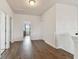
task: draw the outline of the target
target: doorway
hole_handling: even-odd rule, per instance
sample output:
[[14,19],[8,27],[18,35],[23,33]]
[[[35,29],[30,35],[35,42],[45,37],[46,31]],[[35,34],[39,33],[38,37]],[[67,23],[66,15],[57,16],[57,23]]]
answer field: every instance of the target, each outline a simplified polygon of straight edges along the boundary
[[31,25],[27,23],[25,24],[24,25],[24,34],[23,32],[24,36],[23,34],[24,37],[32,35],[31,34]]

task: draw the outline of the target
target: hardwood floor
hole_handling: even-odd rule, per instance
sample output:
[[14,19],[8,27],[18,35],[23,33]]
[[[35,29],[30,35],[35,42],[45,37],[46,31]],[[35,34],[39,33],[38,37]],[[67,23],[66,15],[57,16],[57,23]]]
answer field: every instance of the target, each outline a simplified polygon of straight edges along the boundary
[[17,42],[13,43],[10,49],[6,50],[6,52],[2,55],[2,59],[73,59],[73,55],[72,55],[69,53],[65,51],[60,49],[58,50],[52,47],[47,44],[42,40],[37,40],[39,41],[36,40],[32,41],[28,39],[27,39],[22,42]]

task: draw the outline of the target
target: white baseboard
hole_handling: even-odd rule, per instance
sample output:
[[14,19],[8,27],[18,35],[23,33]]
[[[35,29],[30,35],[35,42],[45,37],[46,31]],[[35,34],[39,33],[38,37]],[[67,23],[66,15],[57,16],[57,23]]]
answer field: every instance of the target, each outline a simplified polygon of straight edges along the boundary
[[24,38],[23,37],[19,37],[17,38],[13,38],[11,41],[11,43],[13,43],[17,41],[23,41]]
[[49,42],[44,40],[44,42],[53,47],[57,49],[57,47],[56,47],[52,44]]

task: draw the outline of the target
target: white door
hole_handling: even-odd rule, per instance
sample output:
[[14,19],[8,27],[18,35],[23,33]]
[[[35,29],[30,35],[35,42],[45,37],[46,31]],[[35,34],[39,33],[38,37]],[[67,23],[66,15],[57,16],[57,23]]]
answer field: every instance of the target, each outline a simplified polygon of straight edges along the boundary
[[5,29],[6,31],[5,27],[6,23],[5,25],[5,20],[6,16],[5,18],[5,13],[1,11],[0,14],[1,17],[0,22],[0,43],[1,47],[0,45],[1,54],[5,49],[5,43],[6,35],[5,34],[6,32]]

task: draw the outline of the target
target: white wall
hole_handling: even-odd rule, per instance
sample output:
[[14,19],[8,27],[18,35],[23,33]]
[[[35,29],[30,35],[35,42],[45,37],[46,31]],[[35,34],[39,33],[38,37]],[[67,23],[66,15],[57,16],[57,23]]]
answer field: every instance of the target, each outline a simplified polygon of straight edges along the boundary
[[13,13],[7,2],[7,0],[0,0],[0,11],[4,12],[5,14],[6,15],[13,16]]
[[74,44],[72,38],[72,36],[67,33],[63,33],[65,34],[57,34],[56,37],[56,47],[59,49],[64,49],[64,50],[73,54],[74,54]]
[[[75,44],[74,41],[72,40],[72,36],[75,36],[75,33],[78,33],[78,14],[77,13],[78,13],[78,7],[73,5],[67,5],[67,4],[56,4],[56,33],[57,35],[56,36],[57,36],[57,40],[56,41],[57,41],[57,46],[58,48],[61,48],[75,55]],[[58,38],[58,36],[60,36],[60,38]],[[78,57],[75,57],[75,59]],[[57,35],[59,35],[57,36]],[[68,35],[69,35],[69,36]],[[61,39],[60,38],[61,38]],[[77,50],[77,49],[76,49]],[[76,53],[77,54],[77,53]]]
[[0,0],[0,10],[4,11],[4,12],[10,16],[13,16],[13,13],[9,5],[8,6],[7,0]]
[[75,53],[73,54],[75,54],[74,59],[78,59],[78,37],[73,36],[72,38],[74,42],[75,47],[74,51],[75,49]]
[[55,36],[56,24],[56,5],[53,6],[45,12],[42,16],[42,29],[41,30],[43,35],[42,36],[43,39],[49,44],[55,47]]
[[[10,7],[9,7],[9,5],[8,5],[7,0],[0,0],[0,12],[4,12],[5,15],[13,16],[13,13]],[[5,41],[5,37],[4,37],[5,35],[4,33],[5,33],[5,28],[4,28],[5,26],[4,25],[5,25],[5,19],[2,19],[2,21],[1,21],[1,18],[0,21],[2,22],[0,23],[0,27],[2,30],[4,30],[4,31],[1,31],[1,33],[0,34],[3,33],[2,36],[0,35],[1,37],[0,37],[0,45],[2,45],[4,47],[5,45],[2,44],[2,41]],[[3,40],[1,41],[1,37],[2,37]],[[2,50],[0,50],[0,53],[1,51],[3,52]],[[1,27],[1,24],[2,24],[2,27]],[[5,18],[5,17],[4,17]],[[3,29],[2,28],[3,28]],[[3,38],[4,38],[4,39]],[[4,42],[5,43],[5,42]],[[1,49],[1,48],[0,48]]]
[[42,18],[41,22],[42,20],[42,31],[41,29],[42,33],[41,32],[42,36],[42,37],[46,42],[54,47],[59,48],[61,48],[73,54],[74,54],[74,43],[72,39],[72,36],[76,34],[74,33],[77,33],[78,29],[77,31],[78,27],[78,25],[77,24],[78,20],[77,17],[78,17],[77,12],[78,14],[77,10],[77,6],[65,4],[61,4],[57,3],[57,4],[53,6],[49,9],[43,14],[41,20]]
[[[12,17],[13,20],[13,16],[14,14],[11,9],[9,5],[8,4],[7,0],[0,0],[0,10],[2,11],[7,15]],[[12,40],[13,38],[13,25],[12,27]]]
[[74,34],[78,32],[77,28],[78,30],[78,18],[77,20],[78,16],[77,12],[78,14],[77,6],[70,5],[64,4],[56,4],[56,33],[58,34],[69,33],[71,35],[76,35]]
[[14,26],[13,30],[14,34],[13,32],[14,39],[12,40],[15,41],[23,40],[23,31],[24,23],[27,22],[31,22],[31,31],[32,29],[31,36],[32,40],[40,39],[41,38],[40,31],[41,27],[40,29],[40,16],[38,16],[26,15],[16,14],[14,15],[13,26]]

